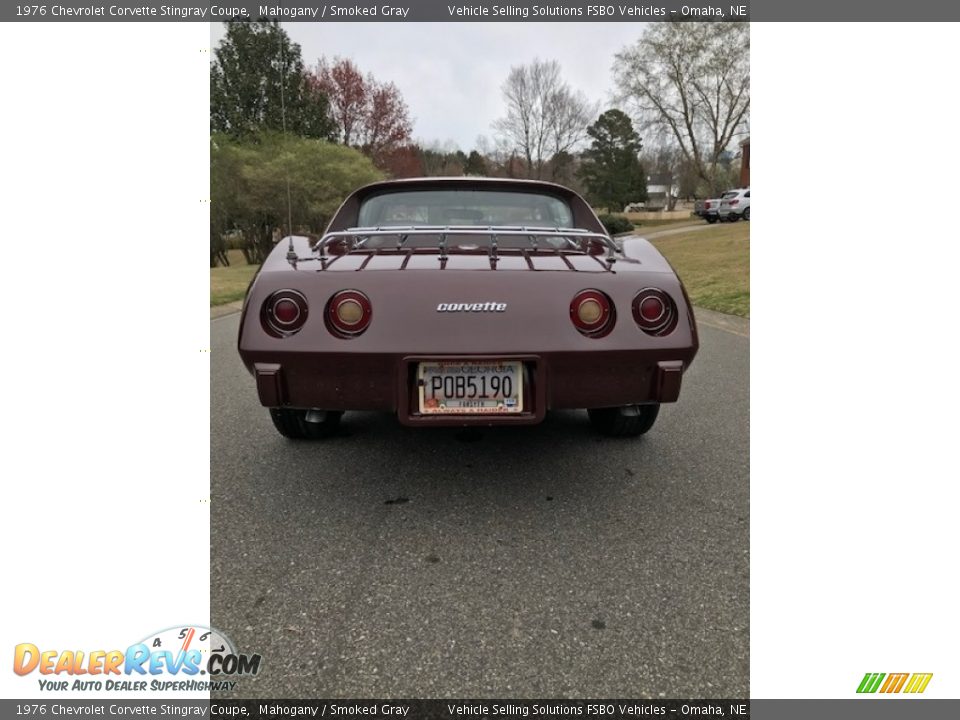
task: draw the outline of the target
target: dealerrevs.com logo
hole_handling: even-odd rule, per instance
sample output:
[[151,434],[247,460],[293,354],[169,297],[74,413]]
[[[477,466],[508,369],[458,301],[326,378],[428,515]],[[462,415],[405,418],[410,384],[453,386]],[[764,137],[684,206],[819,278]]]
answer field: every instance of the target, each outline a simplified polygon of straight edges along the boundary
[[915,694],[923,693],[933,676],[932,673],[868,673],[864,675],[857,689],[856,693],[867,694],[877,693],[888,694],[894,694],[898,693]]
[[261,658],[259,654],[241,654],[224,634],[214,629],[196,625],[171,627],[151,634],[123,650],[69,650],[43,649],[32,643],[21,643],[15,646],[13,670],[19,676],[38,675],[39,689],[46,691],[189,691],[234,690],[238,677],[255,675],[260,671]]

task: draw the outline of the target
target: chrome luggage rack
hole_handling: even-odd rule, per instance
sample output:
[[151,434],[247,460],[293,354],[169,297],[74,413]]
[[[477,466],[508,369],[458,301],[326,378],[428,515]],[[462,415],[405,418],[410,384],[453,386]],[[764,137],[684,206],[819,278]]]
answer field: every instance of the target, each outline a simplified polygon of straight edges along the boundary
[[570,250],[582,250],[581,240],[600,240],[607,249],[606,259],[609,264],[616,262],[617,245],[608,234],[577,228],[545,227],[537,226],[497,226],[455,225],[439,226],[414,225],[410,226],[372,227],[358,227],[326,233],[310,247],[319,257],[322,262],[326,260],[326,246],[336,241],[352,239],[352,246],[349,252],[362,251],[370,237],[397,236],[395,249],[401,251],[410,236],[439,235],[437,247],[441,260],[447,257],[447,237],[451,235],[458,236],[479,236],[489,238],[488,254],[494,263],[498,257],[498,237],[524,237],[528,239],[532,250],[537,251],[539,238],[561,238],[567,241]]

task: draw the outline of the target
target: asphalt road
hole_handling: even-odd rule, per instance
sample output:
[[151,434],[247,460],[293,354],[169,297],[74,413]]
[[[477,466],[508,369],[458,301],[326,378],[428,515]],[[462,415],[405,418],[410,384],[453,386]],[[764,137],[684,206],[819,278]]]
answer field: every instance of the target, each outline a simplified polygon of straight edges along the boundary
[[391,416],[359,412],[344,415],[342,436],[318,443],[293,443],[276,434],[235,351],[238,314],[211,321],[211,621],[245,651],[263,654],[260,675],[242,680],[237,697],[527,698],[592,697],[622,698],[747,697],[749,690],[749,587],[748,338],[701,321],[701,351],[687,375],[679,404],[664,406],[654,430],[639,440],[609,440],[595,435],[584,412],[554,413],[539,427],[486,430],[478,440],[453,429],[406,429]]

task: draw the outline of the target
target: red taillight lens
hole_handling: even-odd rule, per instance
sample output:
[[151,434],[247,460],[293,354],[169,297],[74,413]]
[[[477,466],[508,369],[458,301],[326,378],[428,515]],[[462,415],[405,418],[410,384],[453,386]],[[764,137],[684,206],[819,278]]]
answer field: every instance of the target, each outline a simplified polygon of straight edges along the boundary
[[665,310],[664,304],[658,297],[650,296],[644,299],[639,305],[639,311],[643,321],[652,323],[657,321],[662,317]]
[[329,300],[325,314],[325,318],[328,329],[333,334],[343,338],[350,338],[358,336],[366,330],[370,323],[372,315],[372,306],[366,295],[356,290],[346,290],[337,293]]
[[282,298],[275,303],[272,308],[273,316],[279,325],[286,326],[296,323],[300,315],[300,310],[298,305],[294,301],[287,298]]
[[659,336],[667,335],[674,330],[677,324],[678,315],[675,304],[666,292],[653,288],[646,288],[638,293],[633,301],[632,308],[635,321],[642,330],[650,335]]
[[263,326],[267,332],[275,337],[284,337],[292,335],[299,331],[307,320],[308,312],[308,307],[306,299],[301,293],[293,290],[282,290],[272,293],[263,304],[261,312],[261,319]]
[[705,209],[709,209],[711,207],[711,203],[706,201],[704,205]]
[[730,206],[734,205],[737,205],[739,201],[738,199],[734,199],[729,201],[728,200]]
[[590,289],[579,292],[570,303],[570,314],[571,320],[577,329],[583,334],[589,337],[601,337],[609,333],[614,324],[615,318],[613,304],[607,295],[597,290]]

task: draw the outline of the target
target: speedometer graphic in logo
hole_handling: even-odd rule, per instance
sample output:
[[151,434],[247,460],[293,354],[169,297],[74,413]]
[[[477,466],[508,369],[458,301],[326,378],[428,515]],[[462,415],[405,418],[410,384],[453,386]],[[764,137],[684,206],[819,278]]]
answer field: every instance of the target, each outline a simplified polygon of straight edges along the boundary
[[193,670],[184,669],[188,674],[215,675],[256,674],[259,668],[260,655],[249,656],[237,652],[236,647],[226,635],[217,629],[202,625],[191,624],[169,627],[151,634],[141,640],[140,644],[148,648],[151,656],[164,655],[167,659],[165,664],[176,673],[180,664]]

